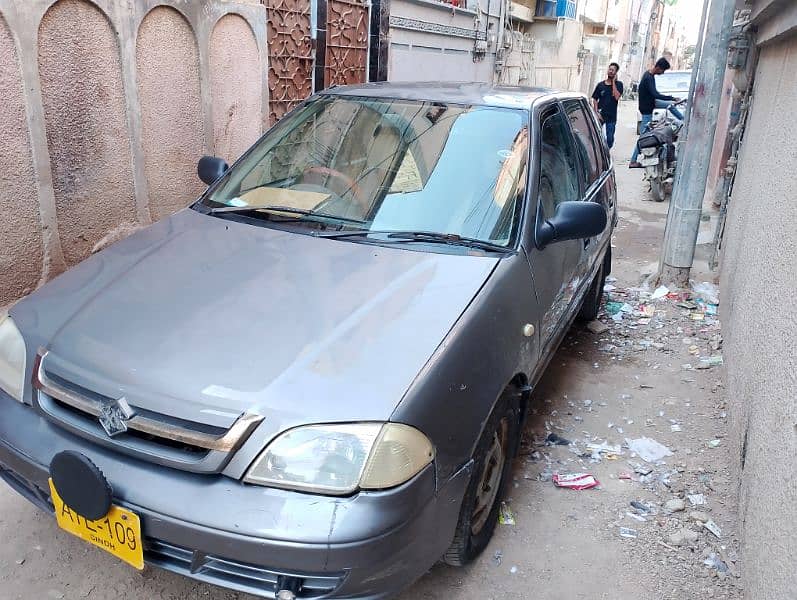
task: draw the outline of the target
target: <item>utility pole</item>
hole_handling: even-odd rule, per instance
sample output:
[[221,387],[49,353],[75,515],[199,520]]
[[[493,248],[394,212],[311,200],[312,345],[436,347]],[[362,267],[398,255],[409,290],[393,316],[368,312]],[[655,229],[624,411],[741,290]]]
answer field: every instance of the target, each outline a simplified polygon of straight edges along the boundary
[[695,83],[688,134],[679,157],[674,187],[666,225],[660,268],[660,280],[664,283],[672,283],[679,286],[687,286],[694,255],[701,217],[702,208],[722,93],[729,40],[734,17],[736,1],[732,0],[710,0],[711,4],[707,14],[700,62]]

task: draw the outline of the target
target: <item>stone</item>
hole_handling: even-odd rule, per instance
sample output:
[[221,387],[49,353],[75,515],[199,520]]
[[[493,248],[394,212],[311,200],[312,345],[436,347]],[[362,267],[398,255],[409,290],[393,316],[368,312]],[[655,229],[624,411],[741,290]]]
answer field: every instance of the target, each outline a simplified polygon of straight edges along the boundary
[[670,513],[684,511],[685,509],[685,503],[682,499],[678,498],[674,498],[666,502],[664,506],[665,511],[670,512]]
[[690,511],[689,516],[690,520],[701,523],[706,523],[710,518],[708,514],[704,512],[698,511]]
[[671,545],[678,546],[684,546],[696,543],[699,538],[699,534],[691,529],[686,528],[682,528],[668,536],[668,540]]
[[609,329],[609,326],[597,320],[593,320],[587,324],[587,329],[594,334],[599,335],[605,332]]

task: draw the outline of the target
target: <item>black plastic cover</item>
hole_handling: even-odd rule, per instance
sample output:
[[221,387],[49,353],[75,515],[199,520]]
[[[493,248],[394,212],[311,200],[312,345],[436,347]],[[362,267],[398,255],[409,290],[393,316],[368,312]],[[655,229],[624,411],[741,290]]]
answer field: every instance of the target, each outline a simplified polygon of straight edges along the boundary
[[87,457],[80,453],[72,451],[62,451],[54,456],[50,465],[50,474],[58,494],[66,505],[88,520],[99,520],[106,516],[111,506],[112,496],[112,488],[98,467]]

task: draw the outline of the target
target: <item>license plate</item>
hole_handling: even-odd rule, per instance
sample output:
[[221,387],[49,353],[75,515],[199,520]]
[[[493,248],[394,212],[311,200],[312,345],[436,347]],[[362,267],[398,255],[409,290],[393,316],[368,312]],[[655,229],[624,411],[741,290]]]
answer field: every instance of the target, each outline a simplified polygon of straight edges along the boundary
[[643,158],[640,163],[644,166],[654,166],[659,164],[659,158],[657,157],[653,157],[649,158]]
[[58,525],[66,531],[106,551],[140,570],[144,567],[142,538],[139,516],[126,509],[112,505],[108,513],[103,519],[95,521],[88,521],[65,504],[58,494],[51,478],[49,484]]

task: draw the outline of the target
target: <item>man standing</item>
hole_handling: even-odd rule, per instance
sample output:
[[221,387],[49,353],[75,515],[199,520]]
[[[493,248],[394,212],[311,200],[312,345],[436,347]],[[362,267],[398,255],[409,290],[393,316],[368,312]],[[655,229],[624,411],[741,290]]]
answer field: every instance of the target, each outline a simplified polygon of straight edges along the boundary
[[623,83],[617,80],[617,74],[619,70],[619,64],[615,63],[610,63],[607,73],[607,79],[597,85],[592,95],[592,101],[593,107],[604,127],[607,144],[610,149],[613,147],[617,120],[618,104],[623,92]]
[[[641,128],[640,133],[645,134],[652,120],[652,115],[655,108],[665,108],[681,121],[685,118],[683,114],[671,104],[677,98],[660,94],[656,88],[655,75],[660,75],[672,67],[666,58],[660,58],[651,69],[645,72],[639,84],[638,93],[638,104],[641,115]],[[639,152],[638,144],[635,145],[629,168],[640,168],[641,164],[637,160]]]

